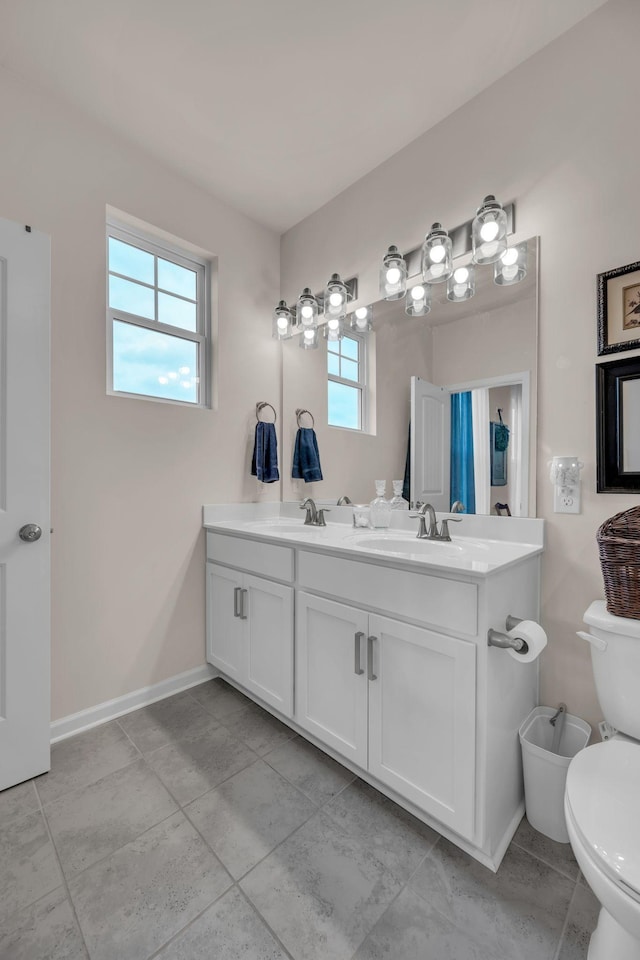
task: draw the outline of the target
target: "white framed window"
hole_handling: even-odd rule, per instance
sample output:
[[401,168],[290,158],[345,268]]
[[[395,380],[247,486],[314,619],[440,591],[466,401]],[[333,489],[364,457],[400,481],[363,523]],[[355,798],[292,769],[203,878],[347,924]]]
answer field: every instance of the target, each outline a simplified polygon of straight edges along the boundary
[[209,310],[210,264],[186,250],[153,240],[132,228],[109,222],[107,226],[107,393],[205,407],[210,405],[210,325]]
[[364,337],[351,332],[338,341],[327,341],[328,407],[328,425],[365,432],[367,424],[367,405],[366,401],[367,373],[366,342]]

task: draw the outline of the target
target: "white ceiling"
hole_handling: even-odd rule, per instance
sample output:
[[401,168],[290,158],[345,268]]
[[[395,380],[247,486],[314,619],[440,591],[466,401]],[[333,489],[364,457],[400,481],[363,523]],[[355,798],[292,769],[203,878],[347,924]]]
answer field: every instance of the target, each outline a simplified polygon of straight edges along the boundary
[[87,112],[121,136],[144,147],[182,175],[280,232],[292,226],[603,4],[606,0],[224,0],[0,0],[0,66]]

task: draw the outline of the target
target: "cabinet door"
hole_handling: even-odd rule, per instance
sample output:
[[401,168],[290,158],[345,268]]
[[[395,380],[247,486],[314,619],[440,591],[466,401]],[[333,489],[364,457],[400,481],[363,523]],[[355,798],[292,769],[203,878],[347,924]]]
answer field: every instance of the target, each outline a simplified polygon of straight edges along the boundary
[[475,726],[476,650],[474,644],[377,616],[370,616],[369,632],[377,639],[370,641],[373,657],[372,671],[376,678],[369,681],[369,772],[462,836],[469,838],[473,835],[475,788]]
[[367,760],[367,699],[366,644],[367,614],[342,604],[326,600],[302,592],[298,594],[296,616],[296,720],[305,729],[347,758],[365,768]]
[[293,712],[293,591],[291,587],[287,587],[245,574],[242,610],[246,634],[246,656],[245,673],[241,681],[248,689],[289,718]]
[[207,649],[207,660],[232,679],[242,682],[244,659],[243,644],[244,622],[236,615],[240,608],[242,581],[242,575],[222,566],[209,562],[206,564],[207,572],[206,617]]

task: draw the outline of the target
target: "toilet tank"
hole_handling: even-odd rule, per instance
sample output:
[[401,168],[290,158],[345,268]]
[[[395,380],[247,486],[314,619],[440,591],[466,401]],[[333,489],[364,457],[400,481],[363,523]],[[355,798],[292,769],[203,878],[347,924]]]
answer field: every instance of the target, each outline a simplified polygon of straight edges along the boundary
[[604,599],[592,603],[584,615],[584,621],[588,628],[588,632],[595,640],[591,645],[592,668],[599,701],[605,718],[619,731],[640,741],[640,620],[622,618],[608,613]]

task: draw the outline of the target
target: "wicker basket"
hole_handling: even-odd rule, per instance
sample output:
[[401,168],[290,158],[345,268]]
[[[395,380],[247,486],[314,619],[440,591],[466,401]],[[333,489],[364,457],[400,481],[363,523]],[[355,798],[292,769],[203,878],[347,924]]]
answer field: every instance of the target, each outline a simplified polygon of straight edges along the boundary
[[636,619],[640,619],[640,507],[635,507],[618,514],[605,521],[598,530],[597,537],[608,611],[617,616]]

